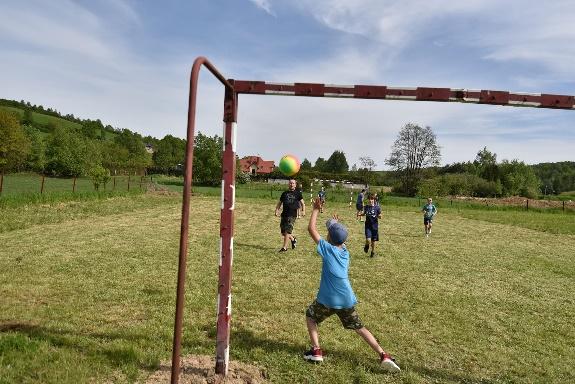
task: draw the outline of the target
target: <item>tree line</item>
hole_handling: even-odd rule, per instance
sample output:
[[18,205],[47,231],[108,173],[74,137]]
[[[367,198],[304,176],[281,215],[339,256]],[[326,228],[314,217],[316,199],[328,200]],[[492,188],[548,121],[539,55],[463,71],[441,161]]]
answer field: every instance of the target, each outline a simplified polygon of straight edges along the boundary
[[[80,119],[71,114],[63,115],[55,110],[26,102],[0,99],[0,112],[0,172],[32,171],[48,175],[66,177],[89,176],[98,184],[105,183],[111,175],[156,173],[182,175],[187,141],[170,135],[160,139],[103,124],[100,120]],[[575,162],[548,163],[528,165],[518,160],[497,160],[497,155],[486,148],[480,149],[472,161],[456,163],[440,167],[441,151],[432,128],[410,123],[402,127],[385,161],[392,171],[376,171],[377,164],[367,155],[359,158],[359,164],[350,166],[343,150],[335,150],[329,158],[318,157],[313,165],[306,157],[302,162],[299,176],[305,184],[314,179],[346,180],[369,185],[389,185],[395,194],[429,196],[460,195],[487,197],[518,195],[532,198],[540,194],[554,194],[575,190]],[[199,132],[194,140],[194,183],[206,185],[219,185],[221,177],[222,138],[216,135],[211,137]],[[251,176],[238,173],[237,182],[242,183],[249,181]],[[276,169],[269,177],[283,177]]]
[[[27,103],[0,99],[0,106],[12,108],[0,108],[0,173],[29,171],[57,177],[73,177],[86,176],[91,177],[96,186],[106,183],[112,175],[123,174],[145,174],[151,171],[162,173],[180,173],[185,159],[186,140],[167,135],[160,140],[150,136],[145,137],[128,129],[120,129],[102,125],[100,120],[82,120],[69,115],[62,115],[56,111]],[[221,178],[221,158],[222,138],[217,136],[211,137],[199,133],[195,138],[194,181],[203,184],[209,184]]]

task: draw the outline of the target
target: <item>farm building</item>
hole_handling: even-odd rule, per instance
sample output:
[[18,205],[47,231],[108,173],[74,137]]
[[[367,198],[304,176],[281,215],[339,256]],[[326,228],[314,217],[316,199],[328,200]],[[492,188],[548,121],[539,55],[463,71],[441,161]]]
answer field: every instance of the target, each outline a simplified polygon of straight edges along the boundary
[[251,175],[262,175],[269,174],[275,169],[275,165],[273,160],[269,161],[264,160],[258,156],[247,156],[239,160],[240,171],[244,173],[248,173]]

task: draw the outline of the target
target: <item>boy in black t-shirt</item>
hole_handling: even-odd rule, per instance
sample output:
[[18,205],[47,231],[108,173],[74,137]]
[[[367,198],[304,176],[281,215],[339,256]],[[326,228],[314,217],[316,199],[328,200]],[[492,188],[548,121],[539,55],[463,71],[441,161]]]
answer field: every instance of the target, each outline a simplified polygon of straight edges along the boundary
[[292,235],[294,225],[298,215],[298,209],[301,209],[301,215],[305,217],[305,205],[302,193],[298,190],[296,190],[296,182],[294,179],[290,179],[288,185],[288,191],[283,192],[277,205],[275,211],[275,216],[279,216],[280,209],[283,205],[283,209],[281,212],[280,230],[283,237],[283,246],[278,252],[286,252],[288,248],[288,244],[291,242],[292,249],[296,249],[297,241],[296,237]]

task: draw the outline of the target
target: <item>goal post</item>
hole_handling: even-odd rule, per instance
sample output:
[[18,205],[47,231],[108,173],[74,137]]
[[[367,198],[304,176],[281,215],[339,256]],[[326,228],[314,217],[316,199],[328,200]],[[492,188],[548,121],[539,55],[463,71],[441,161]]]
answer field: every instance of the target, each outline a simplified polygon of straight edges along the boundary
[[176,304],[172,355],[171,384],[177,384],[179,379],[186,269],[188,249],[189,217],[192,177],[198,77],[202,66],[206,67],[225,87],[223,122],[223,144],[220,231],[220,249],[218,281],[216,340],[216,374],[226,375],[228,371],[231,311],[231,291],[233,252],[236,160],[236,132],[238,101],[238,94],[275,95],[292,96],[421,101],[473,103],[478,104],[574,110],[575,97],[571,95],[563,95],[513,92],[492,90],[476,90],[449,88],[411,87],[394,87],[378,85],[338,85],[315,83],[280,83],[260,81],[226,79],[205,57],[197,57],[193,63],[190,78],[190,89],[188,106],[187,139],[185,161],[180,240],[177,281]]

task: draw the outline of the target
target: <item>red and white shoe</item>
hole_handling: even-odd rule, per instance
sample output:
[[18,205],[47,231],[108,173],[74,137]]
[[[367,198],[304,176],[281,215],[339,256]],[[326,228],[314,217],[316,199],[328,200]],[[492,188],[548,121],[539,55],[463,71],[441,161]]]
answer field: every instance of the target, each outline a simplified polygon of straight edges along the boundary
[[382,368],[388,372],[393,373],[399,372],[401,370],[399,366],[395,363],[395,361],[391,356],[384,352],[383,351],[380,355],[380,364]]
[[323,356],[321,348],[317,348],[313,347],[310,350],[304,353],[304,359],[308,361],[315,362],[322,362],[323,360]]

